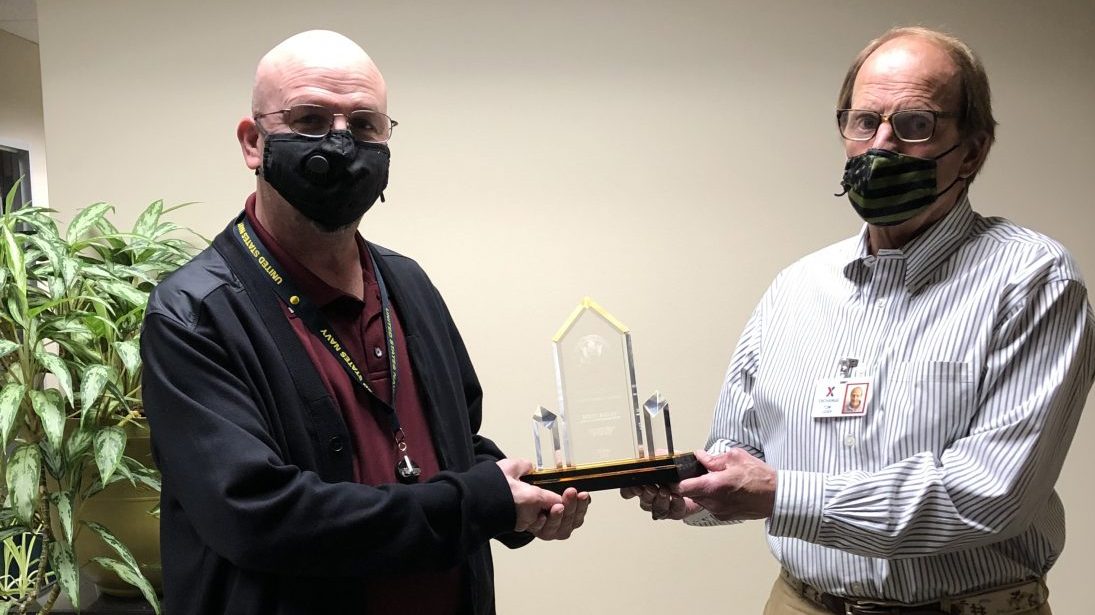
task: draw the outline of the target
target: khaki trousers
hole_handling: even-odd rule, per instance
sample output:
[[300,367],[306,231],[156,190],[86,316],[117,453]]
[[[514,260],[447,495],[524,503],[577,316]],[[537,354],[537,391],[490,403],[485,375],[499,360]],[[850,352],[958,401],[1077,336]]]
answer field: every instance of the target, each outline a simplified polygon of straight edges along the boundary
[[[783,578],[777,578],[764,609],[763,615],[833,615],[830,612],[811,602],[797,592]],[[1006,615],[1053,615],[1049,605],[1045,603],[1039,607],[1020,611],[1010,611]],[[986,613],[986,615],[999,615],[996,613]]]

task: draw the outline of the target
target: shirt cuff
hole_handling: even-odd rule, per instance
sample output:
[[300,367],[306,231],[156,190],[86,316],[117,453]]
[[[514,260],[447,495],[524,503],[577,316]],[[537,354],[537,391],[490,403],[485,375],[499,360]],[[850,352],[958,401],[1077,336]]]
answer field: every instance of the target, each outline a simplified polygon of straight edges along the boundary
[[723,521],[716,518],[710,511],[704,509],[691,514],[682,519],[684,523],[689,526],[708,527],[730,525],[741,523],[740,520]]
[[816,542],[819,534],[822,521],[825,490],[825,475],[820,473],[784,470],[779,470],[778,475],[775,502],[769,526],[769,533],[774,536],[799,538],[808,542]]

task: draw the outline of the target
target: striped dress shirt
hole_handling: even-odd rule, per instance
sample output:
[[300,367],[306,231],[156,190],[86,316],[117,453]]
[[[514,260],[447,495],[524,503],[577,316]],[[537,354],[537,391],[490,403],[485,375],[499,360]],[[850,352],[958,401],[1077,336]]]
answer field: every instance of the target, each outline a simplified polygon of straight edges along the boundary
[[[1095,375],[1095,321],[1083,280],[1072,257],[1055,241],[1000,218],[981,217],[964,198],[942,219],[903,248],[868,254],[866,231],[806,257],[779,274],[754,311],[734,353],[714,414],[708,450],[715,453],[741,446],[779,471],[774,511],[767,523],[769,547],[781,564],[798,579],[830,594],[919,603],[1045,575],[1060,554],[1065,540],[1064,510],[1054,487]],[[866,416],[812,418],[817,381],[841,378],[840,359],[857,359],[849,379],[871,381]]]

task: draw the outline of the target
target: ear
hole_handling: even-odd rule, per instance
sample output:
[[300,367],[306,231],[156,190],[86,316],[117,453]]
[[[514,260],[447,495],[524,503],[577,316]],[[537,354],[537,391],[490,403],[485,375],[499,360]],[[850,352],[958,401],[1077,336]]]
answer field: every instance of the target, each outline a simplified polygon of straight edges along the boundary
[[979,172],[985,161],[989,152],[990,144],[987,135],[981,134],[970,138],[968,142],[968,148],[965,156],[962,161],[959,171],[961,177],[968,178]]
[[261,166],[262,160],[262,156],[261,135],[254,119],[250,117],[244,117],[239,123],[237,127],[237,137],[241,147],[246,166],[250,169],[255,170]]

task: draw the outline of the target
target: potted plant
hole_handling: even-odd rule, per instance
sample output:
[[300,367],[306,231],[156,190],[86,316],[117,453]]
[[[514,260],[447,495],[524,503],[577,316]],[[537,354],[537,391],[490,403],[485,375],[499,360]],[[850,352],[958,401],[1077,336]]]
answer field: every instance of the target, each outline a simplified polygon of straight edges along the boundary
[[[158,474],[147,459],[125,453],[132,434],[141,432],[139,334],[148,293],[157,282],[192,257],[192,243],[177,236],[180,227],[162,218],[168,212],[158,200],[143,211],[130,232],[120,232],[107,218],[113,207],[99,202],[76,213],[63,235],[49,211],[35,207],[12,208],[15,188],[8,193],[0,220],[0,438],[3,444],[3,506],[0,510],[0,538],[32,533],[40,543],[40,561],[36,570],[49,570],[57,579],[41,611],[48,613],[61,590],[78,609],[81,553],[93,549],[87,544],[101,544],[106,550],[93,556],[94,565],[106,569],[137,589],[159,611],[154,588],[128,546],[116,536],[129,526],[110,529],[110,521],[87,519],[85,513],[102,494],[120,483],[159,490]],[[0,603],[0,615],[14,604],[24,612],[40,591],[45,575],[37,575],[28,592],[12,602]]]

